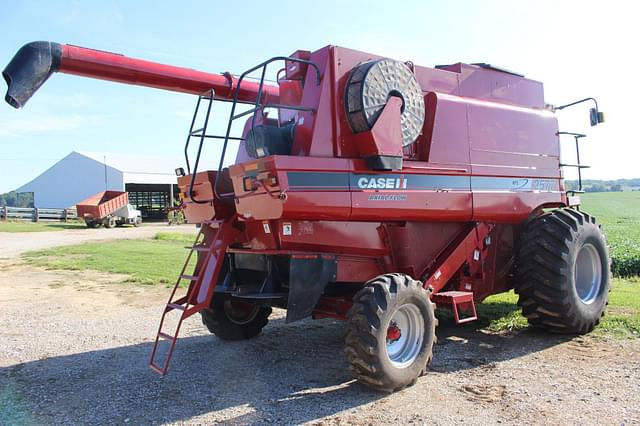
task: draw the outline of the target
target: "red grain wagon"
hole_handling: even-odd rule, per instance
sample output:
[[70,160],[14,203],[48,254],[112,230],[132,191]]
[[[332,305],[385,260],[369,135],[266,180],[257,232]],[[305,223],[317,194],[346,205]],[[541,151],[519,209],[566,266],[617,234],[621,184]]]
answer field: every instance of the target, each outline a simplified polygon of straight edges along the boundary
[[138,210],[132,210],[138,213],[132,215],[128,212],[133,209],[128,205],[128,193],[120,191],[102,191],[82,201],[76,205],[77,213],[78,217],[83,218],[88,227],[93,228],[103,225],[107,228],[111,228],[124,223],[129,222],[137,226],[140,222],[140,215]]

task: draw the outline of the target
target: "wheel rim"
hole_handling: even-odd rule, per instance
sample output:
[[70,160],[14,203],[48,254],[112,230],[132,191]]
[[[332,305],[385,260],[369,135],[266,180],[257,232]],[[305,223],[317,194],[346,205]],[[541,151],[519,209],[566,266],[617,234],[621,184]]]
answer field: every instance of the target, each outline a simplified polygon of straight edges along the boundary
[[602,283],[602,266],[600,256],[595,246],[589,243],[585,243],[581,248],[576,259],[575,270],[575,285],[577,293],[582,302],[586,304],[590,304],[594,302],[599,295]]
[[229,320],[234,323],[240,325],[246,324],[250,322],[255,318],[257,314],[259,309],[258,305],[245,302],[236,302],[228,300],[224,304],[224,311]]
[[397,368],[405,368],[412,364],[419,355],[424,337],[424,322],[420,311],[418,307],[412,304],[404,304],[394,314],[390,322],[387,330],[386,347],[387,354],[391,364]]

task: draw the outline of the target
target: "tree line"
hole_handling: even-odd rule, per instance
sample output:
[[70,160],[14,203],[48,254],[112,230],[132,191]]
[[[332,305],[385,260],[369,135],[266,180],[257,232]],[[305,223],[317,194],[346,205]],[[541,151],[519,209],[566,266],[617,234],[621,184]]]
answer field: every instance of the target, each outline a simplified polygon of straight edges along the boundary
[[[582,185],[584,192],[610,192],[633,191],[640,191],[640,178],[636,178],[632,179],[602,180],[582,179]],[[578,180],[565,180],[565,190],[578,190]]]
[[12,191],[4,194],[0,194],[0,207],[8,206],[9,207],[15,207],[34,208],[34,200],[33,193],[30,192],[26,193],[17,193],[16,191]]

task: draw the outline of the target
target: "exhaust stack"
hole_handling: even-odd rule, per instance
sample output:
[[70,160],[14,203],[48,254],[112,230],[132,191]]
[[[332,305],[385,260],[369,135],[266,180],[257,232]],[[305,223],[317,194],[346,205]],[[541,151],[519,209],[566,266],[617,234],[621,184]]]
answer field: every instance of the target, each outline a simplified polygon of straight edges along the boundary
[[[123,55],[75,46],[42,41],[25,44],[15,55],[2,73],[8,87],[4,100],[15,108],[22,108],[54,71],[128,84],[151,87],[171,91],[199,95],[213,89],[217,99],[233,100],[238,80],[229,74],[213,74],[195,70],[127,57]],[[258,95],[259,87],[258,83],[244,81],[238,94],[238,102],[254,103]],[[261,102],[278,103],[279,87],[264,84]]]

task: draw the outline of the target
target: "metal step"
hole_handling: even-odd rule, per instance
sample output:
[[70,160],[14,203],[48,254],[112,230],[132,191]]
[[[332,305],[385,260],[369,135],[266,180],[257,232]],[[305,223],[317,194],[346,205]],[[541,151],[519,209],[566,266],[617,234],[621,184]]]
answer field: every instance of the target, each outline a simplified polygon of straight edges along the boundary
[[194,275],[182,274],[180,275],[180,279],[182,279],[194,281],[198,279],[199,277]]
[[[475,305],[473,292],[457,291],[447,291],[438,293],[432,296],[432,300],[438,305],[447,305],[452,309],[456,323],[459,324],[465,323],[477,320],[477,313]],[[463,318],[460,317],[459,305],[463,304],[469,304],[470,306],[471,315]]]
[[175,337],[170,335],[163,332],[159,332],[158,335],[158,336],[163,338],[167,340],[175,340]]

